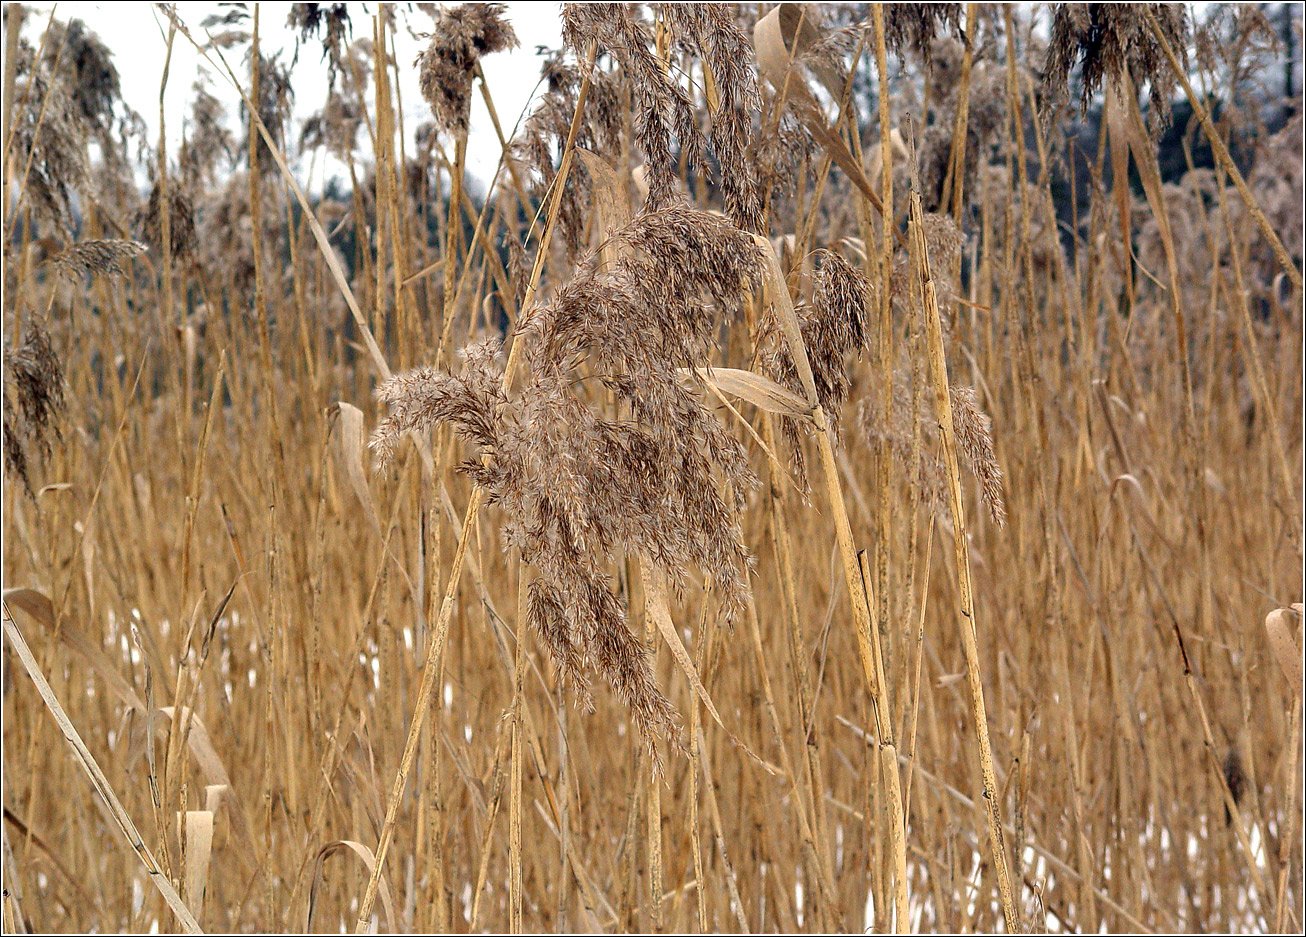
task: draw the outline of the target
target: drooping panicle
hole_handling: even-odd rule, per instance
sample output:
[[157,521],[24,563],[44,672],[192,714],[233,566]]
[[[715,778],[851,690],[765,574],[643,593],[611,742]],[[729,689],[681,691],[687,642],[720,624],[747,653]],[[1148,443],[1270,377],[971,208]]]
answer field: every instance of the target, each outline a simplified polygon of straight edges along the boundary
[[992,439],[991,418],[980,409],[974,387],[954,386],[950,392],[953,420],[959,449],[966,463],[980,485],[981,498],[995,523],[1004,527],[1006,520],[1006,512],[1002,489],[1002,472],[997,460]]
[[198,80],[192,85],[191,113],[186,122],[182,152],[179,158],[181,174],[187,186],[195,193],[215,183],[218,177],[230,168],[234,149],[234,138],[225,125],[225,109],[219,99],[209,92],[205,83]]
[[429,428],[441,422],[457,423],[471,439],[484,449],[495,449],[498,442],[496,409],[505,402],[501,386],[501,365],[497,339],[485,343],[469,346],[461,352],[466,363],[460,376],[452,376],[432,367],[421,367],[394,377],[379,386],[376,393],[377,400],[390,405],[390,411],[377,428],[371,443],[381,464],[387,463],[404,434]]
[[[741,312],[745,285],[756,286],[761,266],[753,238],[717,216],[681,207],[642,213],[610,237],[620,256],[608,269],[588,268],[561,289],[549,303],[535,311],[525,329],[531,338],[529,357],[534,372],[560,380],[584,356],[604,382],[631,408],[632,415],[650,430],[679,475],[670,477],[674,528],[686,531],[692,563],[715,572],[730,610],[745,597],[735,572],[749,561],[733,533],[729,507],[721,500],[711,476],[714,467],[721,472],[736,507],[756,481],[739,442],[724,429],[697,396],[680,381],[677,369],[699,366],[708,360],[718,325]],[[680,569],[670,568],[673,579],[683,578]]]
[[711,144],[718,166],[726,210],[739,228],[752,233],[764,233],[761,198],[756,171],[748,156],[753,144],[753,120],[761,105],[751,44],[747,36],[733,20],[724,5],[667,3],[658,5],[664,22],[671,32],[697,48],[716,100],[711,109]]
[[943,28],[955,32],[960,28],[962,5],[958,3],[893,3],[885,6],[885,39],[888,50],[900,55],[909,49],[928,62],[932,52],[932,41]]
[[468,3],[441,9],[436,16],[430,44],[417,58],[421,93],[431,108],[439,129],[446,132],[466,133],[475,67],[482,56],[516,47],[519,40],[505,16],[505,6],[499,3]]
[[[197,249],[193,207],[184,180],[170,178],[168,188],[169,226],[169,241],[172,257],[176,259],[190,258]],[[163,203],[162,186],[156,183],[151,189],[147,202],[136,214],[134,221],[146,244],[162,256],[162,207]]]
[[80,281],[85,274],[125,277],[128,273],[122,264],[145,251],[145,246],[135,241],[106,239],[81,241],[66,248],[51,258],[50,263],[64,276]]
[[[392,408],[371,444],[385,458],[405,433],[449,420],[483,455],[460,466],[504,512],[503,536],[540,575],[529,591],[528,616],[561,671],[584,694],[589,672],[598,673],[627,702],[636,725],[649,744],[674,732],[677,716],[654,680],[643,643],[632,631],[607,573],[611,556],[639,555],[683,589],[696,568],[709,580],[727,619],[742,612],[749,594],[747,574],[753,564],[735,517],[756,480],[740,443],[684,381],[685,370],[710,363],[721,315],[730,318],[742,309],[746,288],[758,286],[761,259],[752,236],[712,214],[679,207],[641,213],[608,236],[608,263],[590,257],[550,300],[525,311],[516,340],[526,342],[529,381],[518,392],[504,394],[494,344],[469,348],[460,376],[422,368],[383,384],[377,395]],[[582,398],[585,376],[595,375],[614,392],[622,419],[602,414]]]
[[32,450],[44,457],[49,455],[51,438],[59,435],[57,417],[65,408],[63,368],[44,327],[37,323],[30,323],[24,331],[23,341],[12,349],[6,339],[4,347],[4,374],[6,403],[3,420],[3,448],[6,471],[21,479],[30,493],[31,485],[29,473]]
[[[574,114],[577,108],[582,80],[580,69],[560,55],[544,61],[542,73],[546,89],[512,144],[512,157],[529,172],[527,183],[531,196],[542,201],[553,185]],[[603,153],[620,151],[623,122],[622,94],[619,78],[615,73],[596,70],[590,76],[590,85],[575,141],[577,148]],[[557,211],[559,232],[572,260],[582,251],[586,216],[592,200],[592,183],[582,162],[575,162],[570,172]]]
[[38,220],[50,223],[70,240],[74,232],[73,193],[87,186],[89,169],[85,144],[89,132],[82,113],[67,82],[51,72],[48,65],[40,61],[25,40],[20,39],[15,64],[15,100],[22,105],[14,108],[10,134],[14,165],[27,168],[25,178],[26,196]]
[[1188,23],[1184,8],[1181,4],[1066,3],[1056,5],[1043,73],[1043,98],[1050,106],[1066,100],[1071,72],[1078,65],[1081,77],[1080,111],[1087,113],[1094,96],[1101,91],[1106,81],[1119,82],[1127,73],[1138,90],[1146,83],[1150,86],[1150,129],[1156,134],[1170,122],[1170,103],[1177,80],[1158,41],[1146,24],[1142,11],[1144,7],[1150,8],[1172,50],[1183,60],[1187,49]]
[[563,39],[582,61],[593,43],[600,52],[609,52],[622,68],[633,100],[635,137],[647,160],[648,208],[657,209],[672,205],[676,199],[677,159],[682,156],[690,167],[696,165],[701,155],[700,137],[692,104],[687,95],[671,78],[663,64],[651,50],[652,37],[647,24],[637,18],[633,5],[611,3],[564,4],[563,15]]
[[[894,459],[906,473],[910,483],[920,491],[927,505],[938,511],[946,502],[946,469],[939,450],[939,422],[925,398],[928,394],[913,398],[909,367],[901,366],[894,373],[892,400],[887,415],[878,395],[868,395],[859,402],[857,420],[861,438],[868,443],[878,442],[887,445]],[[992,438],[992,419],[980,408],[974,388],[957,385],[950,388],[950,400],[960,461],[979,483],[980,498],[995,523],[1004,527],[1007,516],[1002,484],[1003,473],[997,459]]]

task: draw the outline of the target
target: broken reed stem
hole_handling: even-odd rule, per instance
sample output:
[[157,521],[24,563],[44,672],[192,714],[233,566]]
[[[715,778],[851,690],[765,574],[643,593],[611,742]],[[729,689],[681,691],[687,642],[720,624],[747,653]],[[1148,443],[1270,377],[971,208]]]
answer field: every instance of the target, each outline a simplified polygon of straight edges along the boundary
[[[173,301],[171,182],[169,178],[166,141],[165,95],[169,77],[176,26],[170,20],[158,97],[160,123],[157,159],[160,233],[161,271],[163,287],[158,316],[161,330],[165,335],[172,317]],[[177,777],[177,756],[190,722],[187,709],[179,708],[174,711],[182,716],[183,727],[179,729],[175,720],[170,721],[163,779],[165,788],[162,798],[154,803],[164,861],[171,875],[170,837],[169,830],[178,819],[185,816],[186,807],[181,779]],[[186,517],[182,547],[182,565],[183,605],[189,595],[190,535],[196,501],[188,492]],[[177,420],[179,451],[184,450],[184,432],[192,411],[192,391],[190,370],[187,366],[183,381],[182,411]],[[168,786],[177,779],[177,810],[164,808]],[[195,465],[195,478],[202,470],[204,445],[202,441]],[[177,834],[184,847],[185,833],[179,828]],[[180,653],[183,660],[190,647],[185,645]],[[179,690],[183,670],[179,669],[177,676]],[[180,693],[174,693],[174,699],[180,699]]]
[[[863,577],[840,484],[838,467],[833,448],[833,432],[820,401],[815,380],[792,301],[770,244],[764,237],[753,235],[764,258],[769,290],[776,315],[809,404],[832,513],[834,517],[837,541],[850,600],[860,660],[867,689],[878,707],[883,696],[884,713],[891,712],[887,697],[888,689],[879,682],[872,645],[870,609],[875,603],[873,584]],[[889,778],[890,809],[898,824],[906,824],[902,816],[900,785],[896,768]],[[895,869],[905,870],[905,837],[894,838],[891,832],[891,840],[900,854],[895,857]],[[902,913],[898,926],[907,927],[905,896],[900,896],[899,903]],[[890,723],[882,727],[884,732],[891,732]],[[905,890],[905,880],[898,890]]]
[[[887,593],[890,538],[891,455],[886,443],[877,446],[879,528],[876,546],[876,568],[873,574],[862,551],[859,565],[870,608],[877,605],[870,599],[879,591],[878,615],[871,632],[877,691],[873,697],[884,779],[889,788],[885,816],[893,858],[895,915],[894,925],[899,933],[909,929],[908,873],[906,863],[905,826],[906,820],[901,778],[897,763],[893,710],[889,698],[889,686],[884,669],[881,635],[889,632]],[[882,171],[881,196],[883,201],[880,260],[879,325],[877,340],[878,362],[881,372],[881,412],[888,423],[892,422],[894,367],[894,330],[890,298],[895,227],[893,179],[892,117],[888,89],[888,68],[883,4],[875,4],[872,9],[879,90]]]
[[971,709],[975,722],[990,844],[1006,926],[1009,933],[1022,933],[1022,925],[1009,874],[985,704],[974,620],[974,606],[970,574],[965,518],[958,465],[956,432],[953,420],[941,321],[923,229],[923,220],[917,177],[913,174],[910,208],[911,218],[910,239],[922,282],[928,351],[947,477],[948,503],[952,518],[959,593],[959,628],[964,652]]
[[473,896],[469,925],[469,933],[478,933],[482,904],[488,873],[489,861],[493,851],[493,834],[501,804],[504,777],[503,766],[503,755],[505,743],[510,739],[501,730],[498,734],[492,765],[492,785],[481,844],[481,851]]
[[[370,918],[386,856],[393,838],[400,803],[435,689],[437,665],[447,637],[471,531],[486,497],[484,489],[477,485],[472,491],[433,636],[429,645],[412,719],[400,764],[389,798],[376,853],[376,861],[361,902],[354,932],[362,934],[370,925]],[[559,171],[555,178],[547,224],[539,246],[532,273],[521,309],[529,309],[537,293],[545,259],[558,216],[558,208],[574,158],[575,143],[589,90],[597,46],[592,43]],[[514,339],[504,368],[503,387],[509,388],[521,356],[522,342]]]
[[1144,4],[1139,8],[1154,38],[1165,55],[1203,128],[1217,160],[1226,174],[1232,179],[1247,208],[1251,213],[1267,243],[1271,246],[1280,265],[1300,296],[1303,290],[1302,276],[1292,261],[1282,242],[1259,207],[1231,156],[1221,136],[1212,123],[1209,113],[1196,94],[1186,73],[1152,11]]

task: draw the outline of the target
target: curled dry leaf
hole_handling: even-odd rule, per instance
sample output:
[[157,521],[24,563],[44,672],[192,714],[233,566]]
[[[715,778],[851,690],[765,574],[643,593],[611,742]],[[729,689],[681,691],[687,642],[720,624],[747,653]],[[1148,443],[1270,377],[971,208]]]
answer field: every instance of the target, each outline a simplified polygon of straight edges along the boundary
[[[783,91],[787,101],[800,115],[812,137],[825,148],[832,159],[878,212],[883,213],[883,207],[877,191],[871,184],[861,166],[839,134],[831,128],[820,105],[807,84],[804,67],[795,60],[791,51],[799,48],[798,30],[799,18],[785,12],[782,4],[757,23],[754,33],[754,42],[760,70],[775,89]],[[842,96],[844,82],[840,80],[834,95],[836,100]],[[822,82],[834,80],[828,76]]]
[[188,810],[185,819],[186,851],[186,902],[198,919],[202,916],[203,904],[211,858],[214,833],[214,812],[207,810]]
[[[111,693],[133,713],[143,715],[148,711],[146,703],[103,651],[81,631],[76,622],[65,617],[57,630],[53,604],[44,593],[33,589],[19,588],[4,591],[3,598],[6,610],[20,609],[49,633],[57,633],[61,642],[84,659],[101,678]],[[212,741],[206,725],[197,714],[191,713],[188,717],[190,728],[187,734],[187,744],[207,784],[225,788],[234,829],[246,843],[252,843],[248,820],[231,784],[230,777]],[[146,720],[133,718],[124,762],[129,771],[144,752]],[[165,707],[153,711],[169,720],[173,718],[174,707]],[[155,732],[167,732],[161,721],[151,719]]]
[[681,369],[681,373],[687,376],[691,373],[723,393],[743,399],[765,411],[804,421],[811,421],[812,406],[796,394],[774,381],[760,374],[742,369],[714,367],[709,368]]
[[[1278,608],[1268,613],[1265,619],[1265,626],[1273,652],[1281,670],[1295,694],[1301,696],[1303,678],[1302,653],[1293,634],[1290,610],[1286,608]],[[1301,617],[1301,604],[1293,605],[1299,621]]]
[[85,636],[75,622],[65,617],[61,628],[56,629],[53,603],[45,594],[37,590],[25,588],[4,590],[3,601],[8,609],[21,609],[35,622],[52,634],[57,632],[60,639],[69,649],[80,655],[104,681],[109,690],[124,704],[141,712],[145,711],[146,707],[144,702],[103,651]]
[[364,421],[362,411],[347,402],[338,402],[335,408],[339,418],[339,455],[352,489],[362,505],[374,529],[383,536],[382,529],[374,500],[363,469],[364,434],[363,429]]
[[[304,932],[310,934],[319,891],[323,878],[323,867],[327,858],[342,850],[349,850],[359,857],[370,872],[374,872],[376,868],[376,858],[371,849],[362,843],[351,840],[336,840],[326,844],[319,849],[314,859],[314,865]],[[394,927],[400,923],[396,916],[390,887],[383,873],[379,880],[379,889],[387,920]]]

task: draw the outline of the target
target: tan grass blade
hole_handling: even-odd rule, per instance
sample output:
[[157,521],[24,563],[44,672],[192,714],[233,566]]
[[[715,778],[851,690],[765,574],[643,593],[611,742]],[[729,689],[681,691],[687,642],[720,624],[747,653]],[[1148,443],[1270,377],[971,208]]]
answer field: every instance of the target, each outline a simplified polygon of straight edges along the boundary
[[755,753],[725,725],[716,707],[701,680],[691,657],[684,645],[670,615],[665,577],[661,570],[649,563],[641,556],[640,569],[645,592],[646,608],[693,689],[719,727],[723,730],[732,743],[771,775],[780,776],[784,774],[783,770],[766,761]]
[[[513,674],[513,694],[511,710],[509,781],[509,910],[510,932],[515,934],[523,933],[522,821],[524,751],[522,738],[524,679],[526,658],[523,625],[526,620],[526,609],[528,577],[520,574],[518,585],[517,619],[518,625]],[[520,571],[520,559],[517,564]]]
[[75,758],[102,800],[130,846],[140,859],[150,879],[187,933],[203,933],[196,920],[160,867],[115,793],[106,777],[58,700],[8,611],[6,603],[3,618],[4,631],[55,721],[72,749]]
[[[772,447],[767,442],[730,401],[722,390],[710,381],[705,381],[707,388],[713,395],[740,423],[767,456],[772,465],[779,465],[779,461]],[[782,475],[793,486],[797,488],[796,482],[786,474]],[[687,381],[692,372],[685,370],[682,375]]]
[[125,705],[143,713],[148,709],[145,703],[106,655],[77,628],[75,623],[65,618],[61,627],[57,627],[54,615],[53,603],[45,594],[33,589],[19,588],[4,590],[3,599],[7,607],[19,607],[36,622],[86,660],[91,667],[104,681],[109,690]]

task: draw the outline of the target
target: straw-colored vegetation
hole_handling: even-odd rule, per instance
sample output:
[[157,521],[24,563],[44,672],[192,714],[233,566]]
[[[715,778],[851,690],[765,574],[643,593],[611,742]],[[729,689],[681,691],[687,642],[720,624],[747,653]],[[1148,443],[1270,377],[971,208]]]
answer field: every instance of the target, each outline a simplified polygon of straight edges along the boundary
[[[1301,96],[1282,98],[1284,62],[1300,74],[1301,16],[1211,5],[1197,24],[1177,5],[579,5],[562,9],[565,50],[544,59],[542,93],[522,117],[498,111],[480,60],[527,43],[498,5],[399,10],[296,3],[288,25],[234,4],[201,25],[158,10],[164,38],[134,51],[163,65],[159,101],[122,101],[114,55],[81,22],[11,4],[4,13],[4,929],[58,931],[382,931],[1301,930],[1302,904],[1302,201]],[[165,151],[167,59],[193,44],[205,62],[178,150]],[[488,187],[468,174],[469,107],[487,104],[504,155]],[[266,38],[288,28],[329,65],[326,87],[299,85]],[[405,128],[401,78],[416,68],[432,121]],[[409,28],[433,33],[418,62],[396,60],[394,37]],[[324,192],[307,169],[329,154],[341,172]],[[132,108],[158,112],[157,139]],[[293,122],[292,99],[321,111]]]

